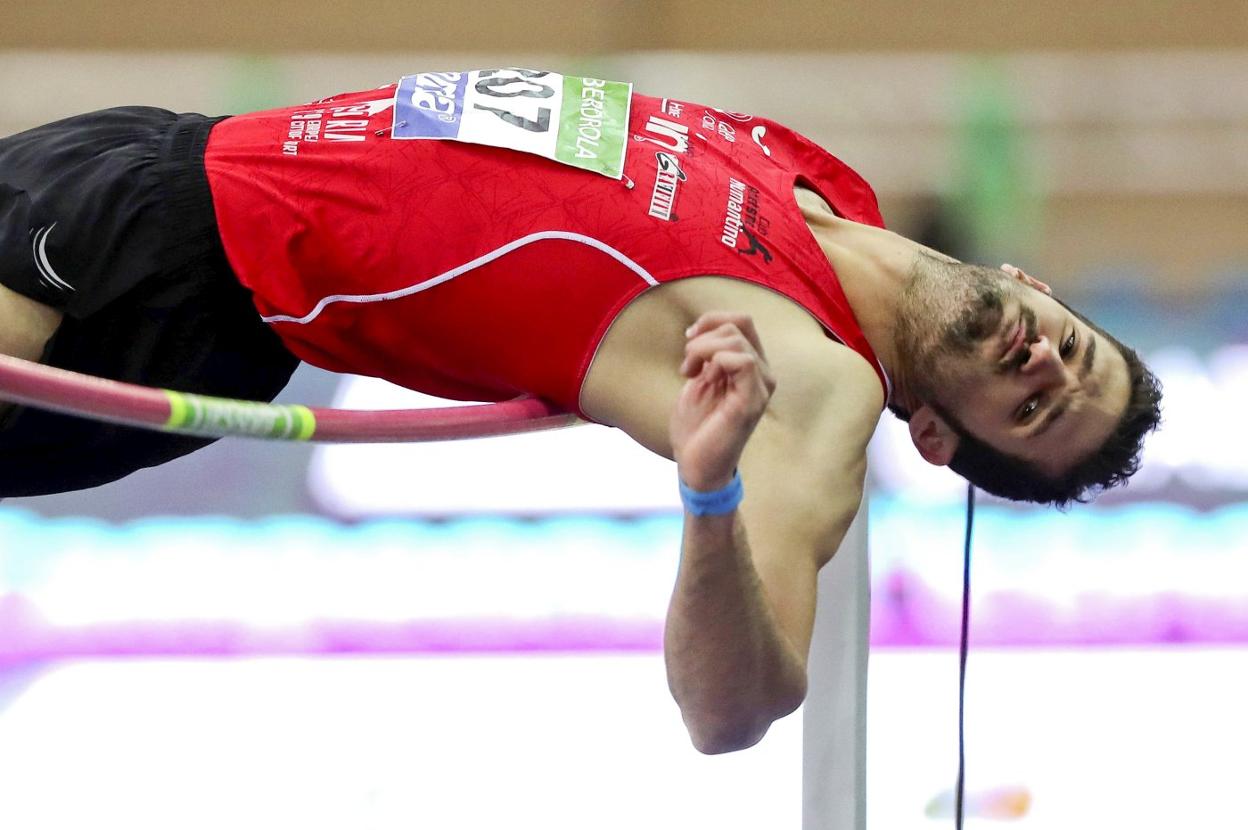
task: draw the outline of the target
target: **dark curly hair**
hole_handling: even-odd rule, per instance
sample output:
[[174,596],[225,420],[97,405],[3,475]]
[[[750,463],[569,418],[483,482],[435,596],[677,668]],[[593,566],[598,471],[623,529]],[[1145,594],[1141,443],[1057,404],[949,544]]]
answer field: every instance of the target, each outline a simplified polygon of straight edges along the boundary
[[[959,436],[958,447],[948,466],[955,472],[986,492],[1008,499],[1067,507],[1073,502],[1086,503],[1106,489],[1125,483],[1139,468],[1144,437],[1160,424],[1161,384],[1134,350],[1124,345],[1077,311],[1061,303],[1073,314],[1115,346],[1126,362],[1130,391],[1127,405],[1114,430],[1098,450],[1056,478],[1050,478],[1031,463],[995,449],[976,437],[944,408],[933,402],[929,402]],[[909,421],[908,413],[893,407],[894,414]]]

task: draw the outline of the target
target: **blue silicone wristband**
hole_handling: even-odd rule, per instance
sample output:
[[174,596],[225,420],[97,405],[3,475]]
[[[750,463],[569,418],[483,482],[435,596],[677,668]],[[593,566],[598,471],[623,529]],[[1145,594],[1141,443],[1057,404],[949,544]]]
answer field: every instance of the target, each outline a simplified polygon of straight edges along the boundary
[[695,491],[678,478],[681,497],[685,510],[695,516],[728,514],[736,510],[743,499],[743,485],[739,471],[735,471],[732,480],[724,488],[710,492]]

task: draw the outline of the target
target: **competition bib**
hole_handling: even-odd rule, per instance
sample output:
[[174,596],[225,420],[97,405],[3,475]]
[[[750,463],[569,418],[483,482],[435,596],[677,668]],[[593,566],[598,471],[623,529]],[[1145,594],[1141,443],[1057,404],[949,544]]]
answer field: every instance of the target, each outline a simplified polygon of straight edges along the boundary
[[392,135],[396,139],[442,139],[518,150],[617,179],[622,177],[627,144],[626,139],[632,84],[588,78],[568,77],[550,72],[511,68],[460,72],[430,72],[402,77],[396,92]]

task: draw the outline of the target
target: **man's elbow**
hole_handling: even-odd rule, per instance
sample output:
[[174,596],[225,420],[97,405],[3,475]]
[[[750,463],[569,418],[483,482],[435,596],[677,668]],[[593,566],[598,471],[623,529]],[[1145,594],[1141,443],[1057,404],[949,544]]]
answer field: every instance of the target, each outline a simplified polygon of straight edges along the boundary
[[692,744],[698,752],[708,755],[724,754],[747,749],[757,744],[765,735],[772,721],[759,722],[753,721],[722,721],[714,724],[687,724]]
[[754,711],[698,718],[686,718],[686,723],[693,746],[701,753],[709,755],[730,753],[750,748],[761,741],[773,722],[795,711],[804,700],[804,687],[799,694],[797,690],[781,699],[774,701],[773,705]]

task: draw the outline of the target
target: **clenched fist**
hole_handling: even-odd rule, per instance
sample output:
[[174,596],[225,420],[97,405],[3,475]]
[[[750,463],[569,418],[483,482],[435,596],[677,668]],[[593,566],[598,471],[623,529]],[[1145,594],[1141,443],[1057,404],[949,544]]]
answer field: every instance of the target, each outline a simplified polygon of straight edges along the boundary
[[746,443],[762,416],[775,389],[775,382],[752,319],[743,313],[709,312],[702,315],[686,332],[685,356],[679,370],[687,379],[672,415],[670,429],[673,450],[682,481],[696,490],[711,491],[721,488],[730,482]]

